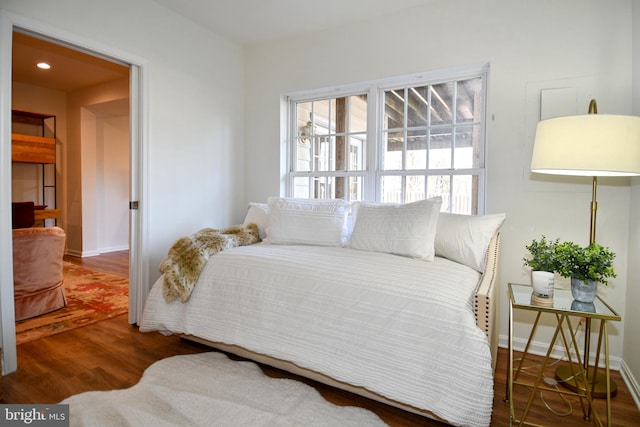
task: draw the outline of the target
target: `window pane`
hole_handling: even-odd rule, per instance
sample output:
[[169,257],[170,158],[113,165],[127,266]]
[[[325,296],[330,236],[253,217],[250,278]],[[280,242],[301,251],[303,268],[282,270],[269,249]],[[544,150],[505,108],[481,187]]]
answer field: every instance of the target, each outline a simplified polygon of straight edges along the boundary
[[312,116],[312,102],[305,102],[303,103],[298,103],[296,108],[297,110],[297,128],[300,129],[303,127]]
[[313,135],[314,133],[314,128],[312,119],[313,117],[313,102],[306,102],[304,103],[298,103],[296,107],[296,128],[298,131],[298,143],[308,143]]
[[449,127],[440,127],[431,130],[429,152],[429,169],[451,169],[452,155],[452,129]]
[[348,185],[348,196],[345,200],[352,201],[359,201],[364,199],[363,177],[349,177],[348,180],[349,184]]
[[383,176],[381,184],[381,201],[387,203],[402,203],[402,176]]
[[428,193],[427,198],[439,196],[442,197],[442,211],[448,210],[453,213],[468,214],[477,214],[477,200],[474,195],[476,191],[477,183],[477,177],[470,175],[442,175],[438,176],[429,176],[428,181]]
[[479,152],[480,153],[478,138],[479,126],[464,126],[456,129],[455,142],[455,163],[454,167],[457,169],[479,168],[480,162]]
[[385,147],[386,147],[383,160],[383,170],[401,170],[403,165],[404,136],[404,132],[389,132],[385,134],[386,140]]
[[302,171],[307,172],[311,171],[312,145],[310,142],[299,141],[297,144],[296,157],[295,171]]
[[293,192],[292,197],[299,198],[309,198],[310,194],[310,178],[306,177],[295,177],[293,181]]
[[[330,121],[331,115],[335,113],[331,108],[334,101],[333,99],[326,99],[326,100],[313,101],[314,106],[313,117],[313,123],[316,128],[315,133],[319,135],[325,135],[329,133],[329,127],[331,123]],[[335,122],[335,118],[333,116],[333,123]]]
[[321,199],[330,199],[335,198],[335,184],[334,177],[314,177],[313,180],[313,185],[314,185],[312,198]]
[[367,128],[367,95],[356,95],[349,98],[350,111],[349,120],[349,132],[354,133],[362,132],[366,132]]
[[453,185],[451,209],[451,213],[468,214],[477,214],[477,199],[472,195],[476,193],[477,181],[477,177],[469,175],[460,175],[458,176],[453,176]]
[[366,141],[358,138],[351,138],[349,148],[349,156],[348,171],[362,171],[366,169],[366,163],[365,161],[366,157],[366,153],[365,149],[366,145]]
[[421,130],[417,131],[407,131],[407,149],[406,168],[407,170],[426,169],[427,159],[427,147],[426,140],[427,142],[426,130]]
[[482,99],[482,81],[481,77],[457,82],[457,110],[456,119],[457,123],[480,122]]
[[335,154],[335,149],[334,138],[325,136],[323,137],[316,137],[314,140],[314,157],[315,171],[335,171],[335,162],[334,158]]
[[[337,112],[336,101],[338,101],[334,98],[329,100],[328,99],[329,106],[328,123],[326,127],[325,126],[326,133],[335,133],[337,130],[337,123],[336,125],[337,117]],[[342,122],[346,121],[346,118],[343,118]],[[344,97],[339,99],[344,100]]]
[[425,176],[407,176],[405,183],[405,195],[404,202],[407,203],[413,202],[425,199]]
[[442,197],[443,203],[442,201],[443,210],[446,211],[449,205],[449,198],[451,183],[451,175],[432,175],[428,177],[427,194],[426,198],[436,197],[438,196]]
[[408,107],[408,120],[407,127],[412,127],[427,126],[428,122],[429,109],[428,96],[429,86],[423,86],[421,87],[409,88],[408,95],[409,102]]
[[405,89],[397,89],[393,90],[385,91],[385,106],[384,129],[393,129],[405,127],[404,113]]
[[453,99],[454,86],[453,82],[447,82],[445,83],[438,84],[431,86],[431,123],[432,125],[452,123]]

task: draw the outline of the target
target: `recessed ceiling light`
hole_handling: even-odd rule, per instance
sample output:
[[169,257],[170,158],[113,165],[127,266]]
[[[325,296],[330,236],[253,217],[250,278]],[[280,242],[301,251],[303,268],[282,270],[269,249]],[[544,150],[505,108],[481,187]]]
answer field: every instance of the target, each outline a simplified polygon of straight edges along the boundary
[[38,68],[47,70],[51,68],[51,67],[48,63],[44,62],[41,62],[37,64],[37,66]]

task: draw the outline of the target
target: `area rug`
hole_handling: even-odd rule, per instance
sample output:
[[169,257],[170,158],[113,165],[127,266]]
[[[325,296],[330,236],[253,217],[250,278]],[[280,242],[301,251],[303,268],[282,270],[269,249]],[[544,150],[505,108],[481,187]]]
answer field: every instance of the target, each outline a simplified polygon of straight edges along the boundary
[[121,277],[88,269],[68,262],[64,262],[64,285],[68,304],[64,308],[33,318],[20,321],[16,323],[16,341],[18,345],[41,338],[98,322],[128,312],[128,278]]
[[232,361],[225,355],[215,352],[170,357],[156,362],[145,371],[139,383],[128,389],[108,391],[95,391],[82,393],[71,397],[61,403],[69,404],[70,426],[182,426],[225,426],[233,427],[292,426],[318,427],[323,426],[366,427],[387,426],[376,414],[362,408],[335,405],[327,401],[312,387],[296,380],[267,377],[255,363],[243,361]]

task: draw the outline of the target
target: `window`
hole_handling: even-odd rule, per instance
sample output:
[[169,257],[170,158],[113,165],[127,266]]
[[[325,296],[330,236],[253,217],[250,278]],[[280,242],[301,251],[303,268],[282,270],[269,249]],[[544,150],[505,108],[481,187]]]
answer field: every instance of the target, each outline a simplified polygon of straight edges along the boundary
[[355,95],[306,101],[292,102],[294,119],[297,131],[292,141],[294,162],[292,170],[292,196],[306,198],[342,198],[348,200],[363,200],[363,184],[367,171],[365,158],[367,146],[367,93],[360,93]]
[[348,200],[373,200],[398,203],[414,201],[436,196],[443,197],[443,210],[456,213],[475,214],[484,212],[486,83],[488,66],[473,69],[440,71],[435,73],[367,83],[347,88],[335,88],[309,93],[289,95],[289,151],[288,196],[306,198],[342,198]]

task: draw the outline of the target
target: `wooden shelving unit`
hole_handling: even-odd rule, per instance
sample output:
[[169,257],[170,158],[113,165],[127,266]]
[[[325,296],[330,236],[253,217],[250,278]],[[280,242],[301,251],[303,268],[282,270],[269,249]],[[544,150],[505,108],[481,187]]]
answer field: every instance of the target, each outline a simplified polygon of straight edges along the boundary
[[33,201],[37,204],[43,204],[49,208],[39,213],[42,219],[59,219],[60,211],[56,209],[56,115],[17,110],[12,110],[12,162],[36,164],[41,165],[42,196],[40,201]]
[[56,160],[55,145],[55,138],[51,138],[17,134],[12,134],[12,162],[49,164],[55,164]]

